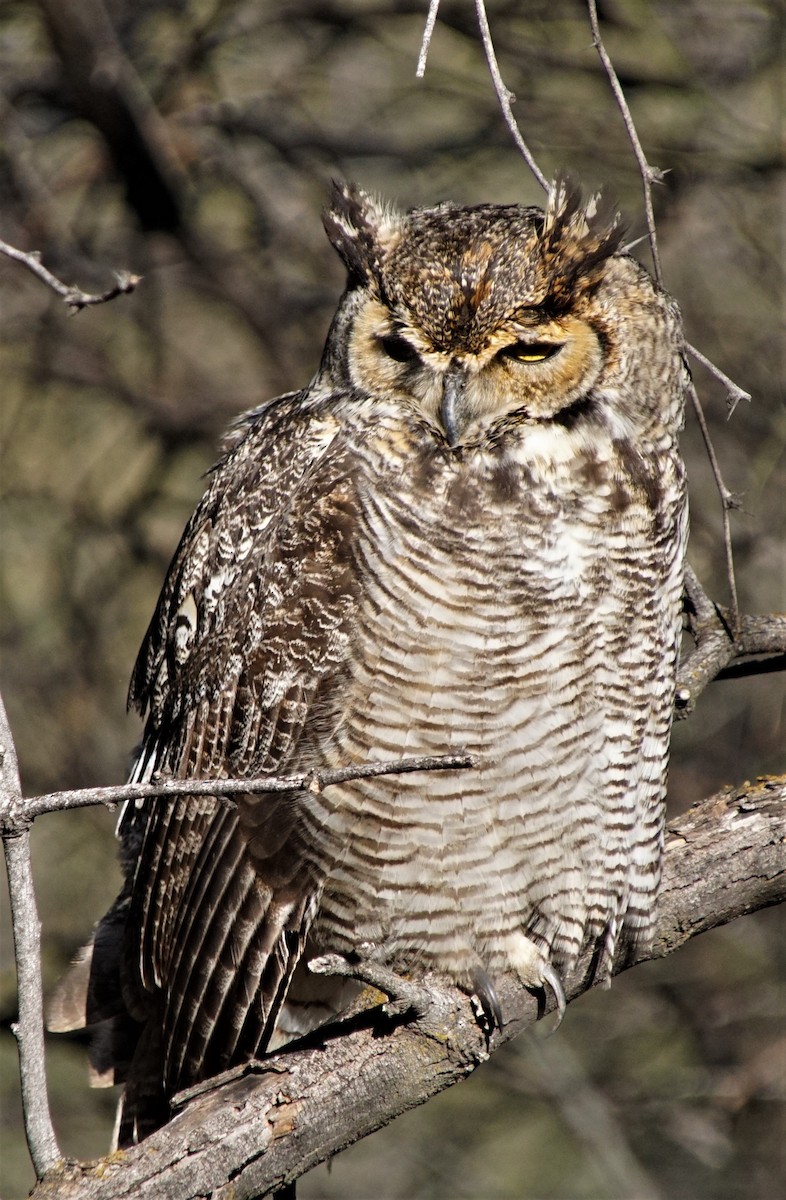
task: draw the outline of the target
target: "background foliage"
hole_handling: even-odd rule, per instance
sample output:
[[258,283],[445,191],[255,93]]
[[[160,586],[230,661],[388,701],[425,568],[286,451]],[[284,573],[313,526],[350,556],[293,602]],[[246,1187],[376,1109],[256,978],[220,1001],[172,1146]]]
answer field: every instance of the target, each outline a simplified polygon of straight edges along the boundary
[[[489,82],[469,0],[444,1],[424,82],[413,79],[426,6],[419,0],[7,0],[0,18],[0,237],[22,248],[40,250],[50,270],[90,291],[108,287],[113,266],[145,276],[136,294],[74,316],[21,267],[0,258],[0,378],[2,382],[2,683],[28,793],[120,781],[140,726],[123,712],[127,678],[166,567],[223,429],[241,410],[310,379],[344,278],[318,222],[330,176],[353,178],[406,206],[440,200],[538,203],[542,196],[512,147]],[[301,1197],[655,1198],[776,1196],[783,1173],[786,943],[782,913],[768,912],[702,938],[668,961],[646,966],[572,1007],[557,1038],[525,1038],[501,1051],[471,1079],[304,1179]],[[782,387],[783,250],[777,232],[783,201],[784,4],[778,0],[606,0],[600,7],[606,39],[651,163],[670,171],[656,201],[665,277],[682,306],[689,338],[755,396],[727,425],[723,390],[696,370],[728,484],[745,498],[734,525],[741,604],[752,612],[783,605],[786,408]],[[627,216],[632,239],[643,233],[640,185],[627,141],[596,58],[582,0],[491,0],[488,9],[504,79],[517,95],[516,115],[545,173],[566,167],[589,188],[603,184]],[[781,768],[786,735],[782,676],[712,685],[693,719],[676,729],[670,801],[673,812],[727,783]],[[116,892],[112,815],[92,811],[46,816],[34,828],[35,864],[50,984]],[[82,1045],[52,1038],[49,1063],[58,1132],[68,1155],[100,1155],[108,1145],[115,1096],[87,1089]],[[2,1194],[18,1197],[33,1183],[21,1139],[13,1038],[14,994],[7,915],[3,907],[0,1007]],[[719,507],[695,425],[689,421],[684,443],[692,482],[691,560],[713,597],[725,600]]]

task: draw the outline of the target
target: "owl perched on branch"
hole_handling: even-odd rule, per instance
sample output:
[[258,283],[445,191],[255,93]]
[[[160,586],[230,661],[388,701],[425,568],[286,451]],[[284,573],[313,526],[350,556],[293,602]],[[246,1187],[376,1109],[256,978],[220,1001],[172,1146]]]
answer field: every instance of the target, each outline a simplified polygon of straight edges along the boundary
[[401,215],[352,186],[336,186],[324,225],[349,274],[314,382],[246,414],[232,432],[174,558],[133,674],[129,699],[148,716],[144,742],[133,777],[216,778],[300,772],[466,748],[478,759],[475,769],[368,778],[309,792],[238,796],[236,808],[206,796],[148,800],[129,806],[120,827],[127,886],[54,1001],[52,1026],[98,1025],[93,1066],[106,1080],[126,1079],[119,1144],[131,1144],[167,1120],[173,1093],[300,1035],[343,1009],[355,982],[310,974],[307,963],[323,953],[361,954],[403,975],[438,972],[479,997],[490,1021],[500,1021],[494,978],[514,971],[529,988],[549,987],[563,1006],[561,979],[590,947],[597,978],[608,978],[613,959],[651,936],[659,877],[666,762],[679,633],[686,512],[684,472],[677,445],[687,378],[678,310],[621,247],[620,222],[558,179],[546,207],[437,205]]

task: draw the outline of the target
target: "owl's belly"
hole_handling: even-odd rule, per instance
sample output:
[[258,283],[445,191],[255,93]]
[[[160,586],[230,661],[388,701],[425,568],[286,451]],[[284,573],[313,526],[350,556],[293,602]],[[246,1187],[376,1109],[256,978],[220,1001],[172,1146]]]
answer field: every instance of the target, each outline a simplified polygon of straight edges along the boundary
[[488,970],[507,970],[523,929],[537,932],[559,957],[574,957],[591,916],[602,929],[609,900],[594,887],[598,800],[603,787],[602,710],[593,696],[592,630],[549,615],[525,616],[519,584],[506,590],[500,579],[443,575],[427,590],[414,579],[385,580],[391,602],[383,605],[372,595],[343,699],[341,720],[321,749],[324,762],[336,765],[466,749],[478,757],[477,768],[365,779],[308,798],[302,810],[300,834],[305,852],[324,884],[312,937],[320,948],[344,950],[365,941],[382,948],[386,960],[404,969],[421,962],[461,978],[479,962]]

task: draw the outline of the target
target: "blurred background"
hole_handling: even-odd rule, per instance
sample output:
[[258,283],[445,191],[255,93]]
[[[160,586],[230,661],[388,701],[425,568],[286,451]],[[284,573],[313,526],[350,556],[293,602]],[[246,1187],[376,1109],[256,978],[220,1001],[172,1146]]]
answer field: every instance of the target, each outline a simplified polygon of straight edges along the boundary
[[[121,782],[140,724],[125,714],[126,683],[167,565],[225,428],[239,412],[311,378],[344,277],[319,223],[330,177],[351,178],[405,206],[441,200],[540,203],[542,194],[512,145],[494,97],[469,0],[443,0],[424,81],[414,80],[426,0],[5,0],[0,16],[0,238],[40,253],[52,272],[90,292],[110,287],[113,267],[144,276],[135,294],[74,315],[24,268],[0,257],[0,377],[2,381],[2,689],[16,737],[26,793]],[[472,1078],[315,1171],[301,1183],[301,1197],[613,1199],[776,1197],[783,1183],[786,1076],[786,926],[783,911],[769,910],[702,937],[665,962],[646,965],[572,1006],[558,1036],[546,1041],[536,1032],[503,1049]],[[669,171],[655,198],[666,284],[682,306],[689,339],[754,396],[728,420],[724,388],[695,368],[727,485],[743,497],[733,527],[740,599],[748,612],[782,609],[786,578],[786,404],[783,390],[784,4],[778,0],[607,0],[599,5],[606,39],[651,164]],[[565,167],[590,189],[602,184],[626,215],[632,240],[643,233],[641,186],[629,145],[594,52],[583,0],[489,0],[488,11],[503,76],[516,97],[516,117],[546,175]],[[675,729],[670,802],[672,813],[726,785],[785,769],[784,677],[713,684],[692,718]],[[112,814],[86,810],[47,816],[34,825],[34,868],[43,924],[45,979],[50,987],[117,891]],[[116,1096],[88,1088],[83,1044],[63,1037],[49,1039],[48,1061],[56,1126],[66,1155],[95,1157],[107,1150]],[[14,972],[4,890],[0,974],[0,1193],[17,1200],[34,1182],[23,1141],[16,1072]],[[683,439],[692,485],[691,560],[713,598],[726,602],[719,501],[692,417]]]

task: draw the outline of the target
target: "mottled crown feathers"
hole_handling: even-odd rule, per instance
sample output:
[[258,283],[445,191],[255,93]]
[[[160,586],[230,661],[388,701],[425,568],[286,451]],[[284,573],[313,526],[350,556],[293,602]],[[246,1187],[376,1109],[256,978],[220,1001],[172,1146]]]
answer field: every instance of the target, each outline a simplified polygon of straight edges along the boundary
[[[576,291],[594,286],[602,275],[605,261],[619,249],[625,229],[611,205],[597,193],[584,202],[580,189],[565,176],[557,176],[550,190],[546,211],[518,205],[464,207],[447,202],[431,208],[415,208],[404,214],[367,194],[354,183],[334,183],[330,205],[322,217],[329,238],[348,269],[350,286],[364,284],[386,302],[394,288],[392,271],[386,269],[395,258],[397,272],[409,246],[422,265],[425,259],[423,240],[427,233],[433,259],[451,250],[463,259],[474,247],[485,256],[487,265],[492,247],[498,260],[508,258],[512,241],[537,271],[540,287],[539,303],[558,310],[575,298]],[[507,236],[498,235],[503,225]]]

